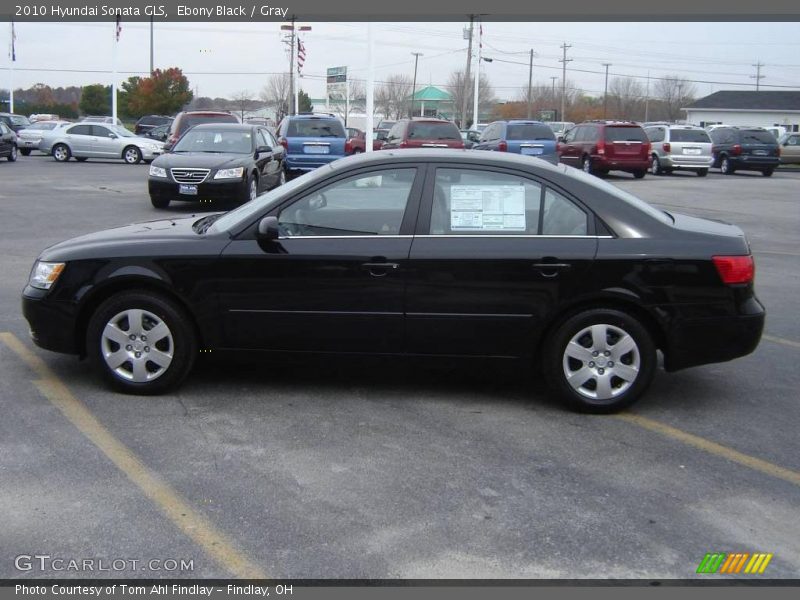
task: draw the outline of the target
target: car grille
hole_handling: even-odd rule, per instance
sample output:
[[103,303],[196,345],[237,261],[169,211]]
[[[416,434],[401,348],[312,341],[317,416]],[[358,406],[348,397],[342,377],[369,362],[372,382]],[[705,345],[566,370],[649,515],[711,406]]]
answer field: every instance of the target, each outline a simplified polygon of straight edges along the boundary
[[195,168],[174,168],[170,170],[173,179],[178,183],[197,184],[202,183],[208,176],[210,172],[210,169]]

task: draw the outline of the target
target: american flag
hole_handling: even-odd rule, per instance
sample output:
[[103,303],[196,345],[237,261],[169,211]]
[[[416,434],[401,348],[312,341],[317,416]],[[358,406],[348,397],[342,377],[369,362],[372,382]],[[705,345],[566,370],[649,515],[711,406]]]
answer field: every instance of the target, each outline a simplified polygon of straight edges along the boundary
[[121,22],[121,16],[117,14],[116,18],[116,22],[115,37],[117,42],[119,41],[121,32],[122,31]]
[[482,38],[483,34],[482,23],[480,23],[479,26],[479,48],[482,49]]
[[298,72],[300,72],[303,66],[306,57],[306,53],[304,45],[298,36],[297,64]]
[[13,20],[11,22],[11,59],[14,63],[16,60],[15,44],[16,40],[15,28]]

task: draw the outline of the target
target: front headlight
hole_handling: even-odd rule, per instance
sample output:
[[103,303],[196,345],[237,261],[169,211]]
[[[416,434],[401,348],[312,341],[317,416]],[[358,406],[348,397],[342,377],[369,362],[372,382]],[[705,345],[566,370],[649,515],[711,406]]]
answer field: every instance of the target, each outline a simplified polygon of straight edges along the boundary
[[30,275],[29,285],[36,288],[47,290],[51,288],[62,272],[66,263],[58,263],[37,261]]
[[164,168],[158,167],[151,164],[149,170],[149,175],[153,177],[159,177],[166,178],[167,176],[166,169]]
[[244,170],[243,166],[238,168],[222,169],[215,174],[214,179],[229,179],[242,178]]

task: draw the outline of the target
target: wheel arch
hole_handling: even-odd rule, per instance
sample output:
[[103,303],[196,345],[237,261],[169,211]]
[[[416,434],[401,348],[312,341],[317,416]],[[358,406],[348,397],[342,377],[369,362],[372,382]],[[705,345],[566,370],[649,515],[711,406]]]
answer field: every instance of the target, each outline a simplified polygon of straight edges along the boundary
[[191,322],[198,344],[202,347],[204,343],[204,338],[195,313],[191,310],[189,302],[174,291],[162,280],[151,275],[136,274],[109,278],[103,285],[95,288],[82,299],[74,331],[75,347],[82,358],[86,357],[86,338],[88,326],[92,316],[99,306],[108,299],[118,293],[140,291],[158,294],[175,303],[187,316]]

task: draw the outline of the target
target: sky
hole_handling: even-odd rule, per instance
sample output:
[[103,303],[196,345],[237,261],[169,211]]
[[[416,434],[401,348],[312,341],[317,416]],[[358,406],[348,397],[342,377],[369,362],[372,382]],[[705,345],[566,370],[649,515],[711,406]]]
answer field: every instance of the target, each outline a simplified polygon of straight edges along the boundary
[[[721,89],[755,89],[756,62],[763,63],[761,89],[800,89],[800,23],[510,23],[488,22],[483,25],[483,55],[495,60],[481,63],[499,99],[516,99],[527,88],[529,50],[535,49],[533,83],[552,85],[551,76],[561,78],[561,44],[569,44],[567,80],[591,95],[603,95],[605,63],[611,63],[608,77],[637,76],[644,85],[648,74],[653,78],[676,74],[694,82],[697,98]],[[155,23],[155,68],[182,67],[195,92],[202,96],[229,97],[246,90],[256,99],[271,73],[288,72],[288,55],[278,23]],[[115,23],[25,23],[16,23],[17,36],[14,88],[25,88],[37,83],[59,86],[111,83]],[[377,83],[398,72],[413,76],[414,52],[420,52],[417,86],[447,84],[450,73],[465,67],[467,41],[462,37],[466,22],[404,23],[373,23],[375,77]],[[367,23],[318,23],[303,37],[307,55],[301,87],[315,98],[324,97],[326,68],[347,65],[351,78],[367,77]],[[120,82],[132,75],[146,75],[149,68],[149,23],[124,22],[116,56]],[[0,59],[0,88],[8,88],[11,80],[10,59],[5,51]],[[0,25],[0,48],[10,47],[10,26],[4,23]]]

